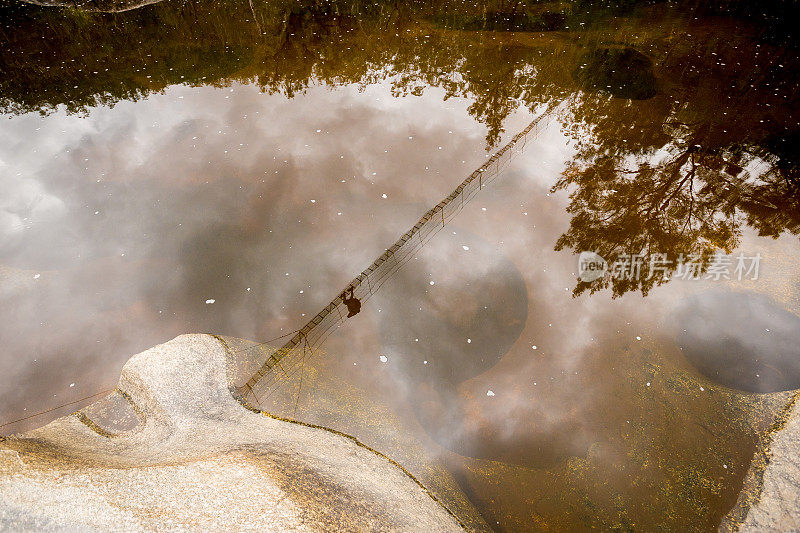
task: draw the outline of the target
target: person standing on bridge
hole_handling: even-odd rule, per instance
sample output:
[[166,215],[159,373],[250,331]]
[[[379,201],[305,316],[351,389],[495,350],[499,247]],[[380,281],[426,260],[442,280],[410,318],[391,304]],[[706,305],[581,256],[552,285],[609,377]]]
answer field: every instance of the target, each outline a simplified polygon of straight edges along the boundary
[[359,313],[361,308],[361,304],[360,300],[354,297],[354,288],[351,286],[349,289],[349,299],[347,296],[348,290],[344,291],[341,296],[343,303],[347,306],[348,310],[347,319]]

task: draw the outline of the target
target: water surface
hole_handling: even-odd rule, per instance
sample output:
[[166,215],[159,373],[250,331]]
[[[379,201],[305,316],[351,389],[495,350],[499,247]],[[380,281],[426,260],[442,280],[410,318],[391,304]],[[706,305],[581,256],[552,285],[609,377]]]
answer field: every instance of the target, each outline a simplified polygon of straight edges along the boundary
[[[353,434],[400,461],[436,492],[437,478],[452,477],[489,527],[499,530],[627,529],[712,530],[733,504],[759,437],[800,381],[797,354],[799,226],[797,153],[798,123],[796,37],[764,10],[716,12],[659,4],[588,10],[583,4],[539,4],[526,8],[338,3],[322,6],[234,3],[224,8],[202,2],[164,2],[116,15],[9,3],[0,10],[5,47],[0,55],[0,183],[1,404],[3,420],[12,420],[113,387],[127,357],[183,332],[204,332],[264,342],[298,329],[425,212],[546,106],[563,103],[551,123],[512,164],[308,360],[303,375],[287,381],[265,406],[272,411]],[[759,279],[667,280],[646,268],[638,279],[579,281],[577,253],[593,250],[610,261],[620,252],[708,257],[715,252],[761,256]],[[79,403],[2,429],[22,431],[74,410]],[[428,459],[442,465],[440,472],[419,471]]]

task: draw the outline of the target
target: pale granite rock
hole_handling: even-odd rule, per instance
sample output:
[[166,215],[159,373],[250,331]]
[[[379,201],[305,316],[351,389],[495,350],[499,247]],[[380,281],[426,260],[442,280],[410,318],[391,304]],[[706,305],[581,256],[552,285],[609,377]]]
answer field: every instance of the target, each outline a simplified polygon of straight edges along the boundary
[[[83,410],[81,415],[61,418],[41,428],[0,442],[0,530],[141,530],[382,531],[462,531],[459,521],[412,477],[387,458],[348,437],[327,430],[279,420],[246,409],[231,396],[226,375],[226,356],[222,342],[210,335],[184,335],[131,358],[122,371],[117,392],[130,403],[131,412],[123,412],[119,398],[104,400],[108,405]],[[118,410],[125,424],[115,424],[108,416]]]
[[778,419],[774,428],[765,438],[764,444],[754,457],[737,504],[725,518],[719,528],[721,532],[737,531],[754,533],[767,531],[782,532],[795,532],[800,530],[800,405],[794,401]]

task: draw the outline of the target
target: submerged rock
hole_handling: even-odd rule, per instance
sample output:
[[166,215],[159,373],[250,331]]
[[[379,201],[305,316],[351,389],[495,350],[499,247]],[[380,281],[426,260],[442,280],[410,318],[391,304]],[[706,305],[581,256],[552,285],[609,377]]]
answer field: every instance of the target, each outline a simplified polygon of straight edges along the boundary
[[672,314],[671,323],[676,341],[687,360],[701,373],[720,384],[743,391],[764,393],[800,389],[800,318],[769,297],[750,292],[710,291],[688,297]]
[[326,429],[280,420],[245,408],[229,394],[225,347],[221,341],[210,335],[184,335],[133,357],[123,368],[117,392],[73,416],[64,417],[38,429],[0,441],[0,530],[76,530],[161,530],[166,529],[300,531],[462,531],[459,521],[412,476],[389,459],[352,438]]

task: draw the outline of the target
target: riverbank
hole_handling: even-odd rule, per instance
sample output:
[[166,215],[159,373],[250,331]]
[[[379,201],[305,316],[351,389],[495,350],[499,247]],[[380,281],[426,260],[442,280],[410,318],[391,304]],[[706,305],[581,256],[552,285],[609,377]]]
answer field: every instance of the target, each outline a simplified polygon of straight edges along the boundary
[[777,419],[772,428],[763,438],[763,443],[759,450],[755,453],[736,505],[726,516],[719,528],[720,532],[796,531],[800,529],[800,454],[800,408],[796,394]]
[[462,531],[459,521],[412,476],[388,458],[352,438],[328,430],[277,419],[247,409],[233,399],[228,388],[225,347],[220,340],[210,335],[184,335],[132,357],[123,369],[117,392],[76,414],[58,419],[44,427],[0,441],[0,529],[20,530],[107,529],[145,530],[168,529],[296,531],[348,530],[353,531]]

